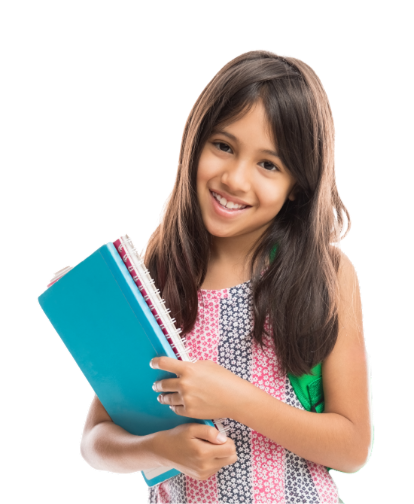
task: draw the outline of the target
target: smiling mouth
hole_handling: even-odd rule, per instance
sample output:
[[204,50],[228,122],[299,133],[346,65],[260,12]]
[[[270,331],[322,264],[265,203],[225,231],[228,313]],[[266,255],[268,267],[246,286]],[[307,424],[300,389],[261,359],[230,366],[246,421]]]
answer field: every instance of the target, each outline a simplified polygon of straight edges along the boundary
[[249,207],[249,205],[242,205],[235,203],[231,201],[228,201],[223,197],[213,191],[210,191],[210,192],[214,198],[219,204],[219,205],[227,210],[240,210]]

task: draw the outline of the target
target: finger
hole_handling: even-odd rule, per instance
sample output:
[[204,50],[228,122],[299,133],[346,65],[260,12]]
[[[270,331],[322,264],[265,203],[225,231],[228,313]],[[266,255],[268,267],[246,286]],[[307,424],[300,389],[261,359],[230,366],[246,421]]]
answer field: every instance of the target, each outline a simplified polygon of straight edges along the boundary
[[214,427],[209,426],[201,424],[197,424],[193,429],[193,437],[207,441],[214,444],[222,444],[227,441],[227,437],[225,433],[221,433]]
[[154,391],[161,392],[175,392],[179,391],[179,379],[177,378],[172,378],[170,379],[166,379],[155,382],[154,383],[152,387]]
[[160,369],[171,372],[179,376],[180,376],[183,371],[188,363],[179,360],[171,357],[161,356],[163,357],[157,357],[153,358],[150,362],[150,367],[156,369]]
[[160,394],[157,398],[160,403],[163,404],[175,406],[184,406],[181,398],[179,394],[177,393],[171,393],[167,394]]
[[177,406],[173,405],[169,405],[169,408],[175,413],[180,416],[189,416],[185,414],[185,410],[184,406],[180,405]]

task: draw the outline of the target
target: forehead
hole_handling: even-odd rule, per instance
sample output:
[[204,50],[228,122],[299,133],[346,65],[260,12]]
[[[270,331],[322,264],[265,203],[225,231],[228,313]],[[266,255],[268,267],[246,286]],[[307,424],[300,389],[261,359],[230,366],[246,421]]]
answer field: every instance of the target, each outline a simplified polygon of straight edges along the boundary
[[245,140],[245,141],[265,143],[268,149],[274,149],[277,145],[274,131],[266,113],[266,111],[261,100],[260,100],[243,109],[243,110],[236,115],[219,122],[214,126],[211,134],[223,133],[234,141]]

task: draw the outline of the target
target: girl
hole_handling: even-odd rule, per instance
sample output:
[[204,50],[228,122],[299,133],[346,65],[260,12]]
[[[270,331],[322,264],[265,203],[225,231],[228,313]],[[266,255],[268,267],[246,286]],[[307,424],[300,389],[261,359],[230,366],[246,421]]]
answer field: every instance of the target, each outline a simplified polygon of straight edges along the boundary
[[[229,436],[222,438],[214,427],[192,423],[148,436],[133,436],[114,424],[95,396],[86,422],[81,447],[82,455],[94,468],[118,472],[132,472],[160,466],[175,467],[183,473],[148,490],[150,503],[218,503],[297,503],[340,502],[334,482],[326,467],[353,473],[365,464],[371,445],[367,369],[358,283],[354,268],[338,246],[346,215],[349,229],[349,215],[338,194],[334,174],[334,131],[331,111],[324,89],[312,69],[300,60],[280,57],[267,51],[254,51],[241,55],[224,66],[203,91],[191,111],[184,130],[176,182],[161,223],[149,241],[144,260],[184,335],[193,363],[163,357],[154,359],[150,364],[178,375],[154,384],[161,402],[177,414],[200,419],[223,418]],[[288,375],[305,375],[321,362],[325,403],[323,414],[304,410],[295,393]]]

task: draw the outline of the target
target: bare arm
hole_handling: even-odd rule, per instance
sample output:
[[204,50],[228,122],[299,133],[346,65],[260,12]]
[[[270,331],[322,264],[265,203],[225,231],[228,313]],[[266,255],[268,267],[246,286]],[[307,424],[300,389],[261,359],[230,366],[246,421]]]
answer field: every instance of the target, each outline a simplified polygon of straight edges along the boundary
[[81,443],[81,453],[83,457],[90,465],[96,469],[120,473],[128,473],[153,468],[162,465],[160,458],[156,453],[156,434],[145,436],[136,436],[129,433],[113,422],[96,395],[95,395],[91,405],[85,425]]
[[348,258],[343,254],[339,275],[340,287],[339,332],[337,342],[332,352],[323,363],[322,371],[325,400],[325,412],[320,414],[297,409],[274,398],[255,386],[247,382],[242,400],[236,402],[233,418],[259,432],[294,453],[309,460],[345,472],[354,472],[364,465],[368,457],[371,440],[371,428],[369,407],[367,363],[362,326],[362,315],[359,288],[356,273]]
[[173,429],[167,430],[144,436],[132,435],[113,422],[96,395],[92,402],[85,425],[81,445],[81,453],[84,459],[95,469],[121,473],[129,473],[159,467],[173,467],[186,474],[196,479],[206,479],[217,472],[221,467],[232,464],[237,461],[237,457],[234,442],[225,436],[223,440],[217,439],[218,432],[214,427],[192,423],[181,425]]

